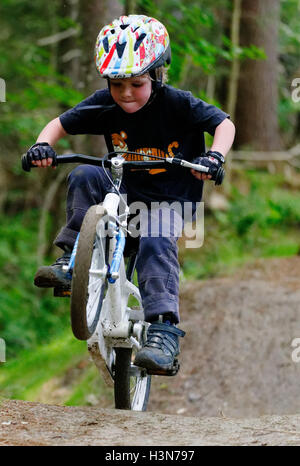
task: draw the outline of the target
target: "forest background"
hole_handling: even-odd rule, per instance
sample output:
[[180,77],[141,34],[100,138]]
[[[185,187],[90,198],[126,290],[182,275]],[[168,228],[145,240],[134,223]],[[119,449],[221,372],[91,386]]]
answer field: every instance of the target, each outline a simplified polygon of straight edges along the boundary
[[[54,0],[50,3],[39,0],[2,0],[0,7],[0,236],[0,337],[6,348],[6,361],[0,368],[0,396],[33,400],[38,399],[48,381],[77,367],[86,351],[85,345],[75,340],[70,331],[68,299],[54,299],[49,291],[33,288],[33,276],[38,265],[51,263],[60,252],[51,243],[65,220],[66,177],[71,167],[54,170],[33,170],[28,174],[21,170],[20,157],[35,140],[46,123],[105,84],[96,73],[93,57],[95,39],[102,26],[122,14],[145,14],[156,18],[165,24],[170,34],[172,47],[172,64],[169,71],[169,84],[190,91],[196,96],[214,104],[228,112],[236,125],[237,133],[235,144],[226,164],[227,180],[221,188],[207,182],[205,190],[205,238],[203,247],[197,250],[186,250],[180,245],[182,280],[205,278],[232,273],[239,266],[258,257],[286,256],[299,254],[300,196],[299,192],[300,180],[297,158],[300,149],[300,0],[126,0]],[[72,390],[62,401],[67,404],[90,404],[93,387],[97,387],[97,402],[112,395],[103,389],[99,396],[99,380],[94,368],[87,364]],[[103,139],[97,136],[78,136],[61,141],[56,148],[58,153],[75,151],[99,156],[105,150]],[[207,146],[212,142],[208,135]]]

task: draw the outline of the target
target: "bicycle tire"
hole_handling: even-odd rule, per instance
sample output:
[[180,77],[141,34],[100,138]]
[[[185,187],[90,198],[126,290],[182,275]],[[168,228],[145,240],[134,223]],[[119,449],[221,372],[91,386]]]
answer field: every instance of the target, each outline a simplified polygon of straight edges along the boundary
[[[95,303],[90,317],[88,314],[88,308],[91,297],[89,293],[89,289],[92,285],[89,271],[93,260],[98,260],[107,263],[108,241],[108,237],[99,238],[96,242],[96,228],[97,224],[103,215],[102,213],[97,213],[97,204],[90,207],[85,216],[81,227],[76,256],[72,279],[71,302],[71,324],[73,333],[76,338],[80,340],[88,340],[93,334],[96,328],[99,318],[106,288],[107,288],[107,282],[105,278],[99,283],[99,287],[95,286],[93,290]],[[99,243],[97,247],[97,241],[101,242],[104,254],[99,254]]]
[[118,409],[142,411],[146,410],[149,399],[151,383],[151,376],[132,365],[132,348],[121,348],[115,348],[115,357],[114,386],[115,408]]

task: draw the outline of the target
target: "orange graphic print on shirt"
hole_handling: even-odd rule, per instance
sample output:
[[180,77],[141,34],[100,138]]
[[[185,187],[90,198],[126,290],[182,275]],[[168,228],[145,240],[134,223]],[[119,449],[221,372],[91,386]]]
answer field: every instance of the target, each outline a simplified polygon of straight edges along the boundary
[[[139,148],[133,151],[143,155],[133,154],[125,154],[129,151],[127,143],[126,144],[127,134],[123,131],[121,131],[120,134],[114,133],[111,135],[113,147],[115,151],[123,152],[123,156],[126,160],[131,161],[137,161],[150,160],[156,156],[164,158],[171,157],[171,158],[175,156],[173,149],[177,149],[179,147],[179,143],[176,140],[169,144],[167,153],[160,149],[156,148]],[[149,169],[149,174],[153,175],[161,172],[165,172],[165,169]],[[142,157],[142,155],[149,158]]]

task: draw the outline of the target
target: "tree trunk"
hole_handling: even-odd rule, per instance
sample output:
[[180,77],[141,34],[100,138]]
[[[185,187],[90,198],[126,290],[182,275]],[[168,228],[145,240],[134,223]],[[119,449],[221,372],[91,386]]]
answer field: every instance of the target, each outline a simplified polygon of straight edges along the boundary
[[[230,115],[232,120],[235,121],[235,113],[237,97],[238,83],[239,78],[240,66],[239,59],[236,57],[232,60],[229,82],[227,101],[227,111]],[[231,40],[233,47],[237,48],[240,44],[240,26],[241,8],[241,4],[242,0],[233,0],[233,8],[231,26]]]
[[136,1],[134,0],[125,0],[125,15],[135,14],[135,5]]
[[[90,95],[98,89],[105,88],[107,84],[105,80],[100,77],[96,69],[94,59],[94,49],[97,36],[104,25],[109,23],[114,19],[123,14],[123,7],[118,0],[80,0],[79,19],[82,28],[81,37],[81,43],[82,57],[81,61],[82,73],[82,87],[86,96]],[[104,152],[105,148],[104,138],[101,136],[89,136],[88,141],[88,149],[92,155],[99,155]]]
[[236,116],[237,133],[236,144],[240,147],[251,147],[258,150],[265,150],[280,149],[281,145],[278,122],[278,72],[279,68],[278,57],[278,43],[279,9],[280,0],[243,0],[240,33],[240,45],[245,46],[254,45],[264,49],[267,57],[265,60],[246,60],[241,63]]

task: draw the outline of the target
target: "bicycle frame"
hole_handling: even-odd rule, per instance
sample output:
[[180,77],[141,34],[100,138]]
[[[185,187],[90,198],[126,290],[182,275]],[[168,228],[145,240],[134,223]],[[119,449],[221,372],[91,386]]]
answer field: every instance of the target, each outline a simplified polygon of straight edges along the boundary
[[[99,236],[103,234],[109,234],[109,271],[105,270],[96,271],[90,270],[90,273],[93,273],[106,276],[108,271],[108,286],[106,294],[102,307],[99,321],[95,331],[91,338],[87,341],[88,345],[88,349],[96,365],[100,370],[106,381],[110,384],[112,383],[113,348],[120,347],[125,347],[130,348],[134,345],[138,350],[140,346],[137,339],[142,333],[147,331],[149,324],[143,321],[144,318],[141,299],[138,287],[136,286],[127,279],[123,254],[125,245],[125,235],[123,229],[127,223],[127,212],[125,212],[125,221],[119,222],[118,210],[120,199],[119,193],[108,193],[105,198],[102,204],[98,206],[97,212],[103,215],[97,224],[96,231]],[[130,294],[139,302],[139,310],[134,311],[136,321],[138,313],[140,320],[133,322],[131,319],[130,310],[127,305]],[[115,187],[119,184],[122,177],[122,167],[121,165],[113,176]],[[108,224],[108,231],[103,232],[103,227],[104,223]]]

